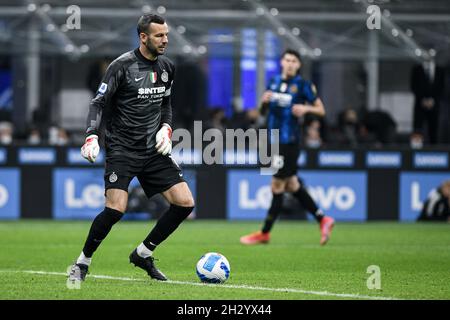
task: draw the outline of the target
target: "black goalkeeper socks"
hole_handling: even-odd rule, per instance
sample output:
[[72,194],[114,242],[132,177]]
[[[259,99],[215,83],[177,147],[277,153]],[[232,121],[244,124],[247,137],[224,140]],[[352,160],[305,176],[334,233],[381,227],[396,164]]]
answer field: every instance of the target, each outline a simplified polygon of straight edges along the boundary
[[263,233],[267,233],[271,231],[272,227],[280,213],[282,207],[283,193],[279,194],[273,194],[273,197],[270,209],[269,210],[263,226],[262,231]]
[[319,209],[314,201],[306,189],[301,184],[300,188],[296,192],[292,193],[294,197],[298,199],[301,205],[309,212],[314,215],[315,219],[319,222],[322,220],[323,216],[323,212]]
[[99,214],[94,220],[92,224],[87,238],[83,250],[83,252],[86,257],[90,258],[104,239],[105,239],[114,224],[116,223],[122,218],[123,214],[119,211],[106,207],[105,207],[104,211]]
[[161,216],[156,224],[149,234],[143,242],[146,247],[152,251],[162,242],[174,231],[175,231],[180,224],[187,218],[194,208],[195,207],[183,207],[172,204],[167,212],[166,212]]

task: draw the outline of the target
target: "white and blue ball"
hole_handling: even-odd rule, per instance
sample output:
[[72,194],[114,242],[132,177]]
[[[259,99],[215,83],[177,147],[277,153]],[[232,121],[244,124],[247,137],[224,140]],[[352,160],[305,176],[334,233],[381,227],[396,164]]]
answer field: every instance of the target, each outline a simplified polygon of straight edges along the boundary
[[229,277],[230,273],[230,265],[226,257],[218,253],[210,252],[203,255],[198,262],[196,266],[196,271],[198,276],[202,282],[209,283],[222,283],[226,281]]

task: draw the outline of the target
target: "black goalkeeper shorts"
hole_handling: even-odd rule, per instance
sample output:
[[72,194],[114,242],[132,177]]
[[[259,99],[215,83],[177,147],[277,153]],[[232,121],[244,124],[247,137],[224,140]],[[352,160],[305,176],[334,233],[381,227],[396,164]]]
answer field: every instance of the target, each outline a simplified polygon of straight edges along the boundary
[[116,155],[107,157],[106,161],[104,178],[105,184],[105,194],[107,189],[120,189],[128,192],[128,188],[131,181],[136,176],[147,197],[149,198],[158,193],[164,192],[174,185],[184,181],[181,169],[172,157],[169,155],[164,156],[156,152],[144,159],[138,159],[125,155]]

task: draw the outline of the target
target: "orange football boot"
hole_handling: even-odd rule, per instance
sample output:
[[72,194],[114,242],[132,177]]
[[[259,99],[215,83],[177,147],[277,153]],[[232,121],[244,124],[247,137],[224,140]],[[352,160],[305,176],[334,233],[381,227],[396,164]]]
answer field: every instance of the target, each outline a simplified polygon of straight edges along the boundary
[[269,242],[270,238],[270,233],[263,233],[262,231],[258,231],[245,236],[240,237],[240,241],[241,243],[247,245],[262,244],[266,244]]
[[321,245],[325,245],[328,241],[329,240],[332,229],[333,229],[335,220],[332,217],[326,216],[324,217],[323,217],[320,223],[321,237],[320,243]]

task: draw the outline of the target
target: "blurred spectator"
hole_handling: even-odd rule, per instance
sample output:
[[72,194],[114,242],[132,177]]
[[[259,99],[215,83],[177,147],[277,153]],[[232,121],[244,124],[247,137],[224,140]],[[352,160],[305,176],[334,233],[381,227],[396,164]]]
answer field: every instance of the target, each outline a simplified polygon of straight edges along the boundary
[[266,121],[265,117],[262,116],[257,108],[253,108],[255,109],[251,109],[247,110],[246,116],[249,123],[249,127],[252,128],[257,129],[265,127]]
[[54,145],[59,146],[67,145],[69,141],[68,135],[65,129],[55,126],[51,126],[49,129],[49,137],[48,141],[50,145]]
[[376,143],[379,145],[391,144],[395,142],[397,124],[389,114],[383,111],[371,111],[366,113],[362,120],[362,127],[360,130],[360,134],[363,139],[368,139],[363,142],[367,143],[372,140],[369,135],[372,134],[376,139]]
[[411,89],[415,97],[414,108],[414,120],[413,118],[414,133],[425,135],[424,125],[427,124],[427,132],[429,141],[432,145],[438,142],[439,123],[439,113],[440,103],[444,90],[444,72],[443,68],[436,66],[434,60],[424,61],[423,65],[417,65],[413,67],[411,78]]
[[381,147],[382,143],[378,140],[375,134],[367,129],[367,127],[363,124],[361,124],[358,131],[359,136],[358,137],[359,145],[367,147]]
[[423,147],[423,135],[418,133],[413,133],[410,138],[410,147],[413,149],[422,149]]
[[12,143],[13,139],[13,125],[11,122],[3,121],[1,122],[0,123],[0,144],[3,145],[9,145]]
[[31,128],[30,132],[27,139],[28,144],[33,145],[37,145],[41,144],[42,141],[41,136],[39,129],[35,128]]
[[223,133],[225,133],[226,125],[226,118],[225,113],[223,109],[219,107],[217,107],[210,110],[209,117],[206,122],[205,125],[205,130],[213,128],[218,129]]
[[418,221],[450,221],[450,180],[447,180],[439,186],[431,191],[428,196],[423,206],[420,216],[418,217]]
[[160,212],[164,212],[169,209],[169,205],[163,196],[159,194],[152,197],[153,198],[148,199],[144,191],[140,185],[136,185],[135,187],[130,187],[128,201],[127,209],[126,213],[148,213],[154,218],[160,218]]
[[226,128],[237,129],[241,129],[246,130],[249,128],[250,124],[249,118],[247,117],[247,113],[243,108],[243,102],[241,98],[234,98],[233,103],[233,113],[229,124]]
[[342,143],[351,147],[355,147],[361,142],[360,133],[360,125],[357,113],[354,109],[349,108],[339,114],[339,118],[338,121],[339,125],[339,129],[341,136],[341,143]]
[[67,131],[63,128],[59,128],[58,131],[58,145],[67,145],[69,142],[69,137]]
[[312,119],[312,120],[305,124],[305,133],[304,142],[306,147],[311,148],[318,148],[322,146],[321,129],[321,122],[317,119]]

